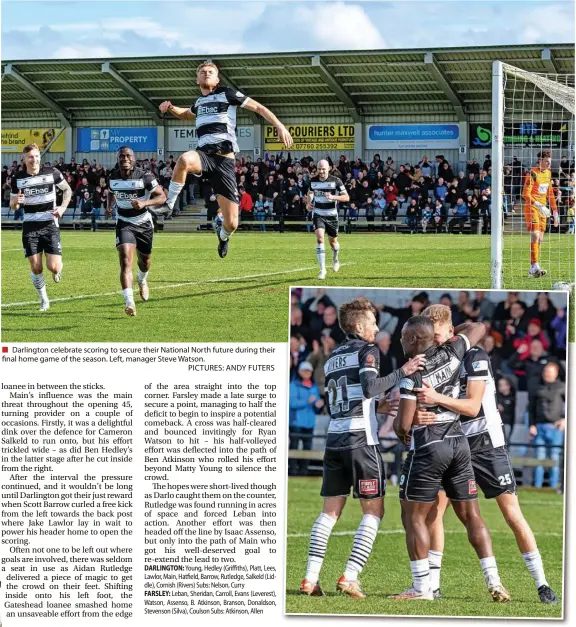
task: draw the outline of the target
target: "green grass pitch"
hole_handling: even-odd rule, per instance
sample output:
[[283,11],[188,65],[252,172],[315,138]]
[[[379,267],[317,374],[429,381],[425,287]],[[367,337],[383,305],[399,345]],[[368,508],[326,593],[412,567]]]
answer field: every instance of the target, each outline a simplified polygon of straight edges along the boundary
[[540,604],[534,583],[525,566],[514,539],[495,502],[480,497],[481,512],[491,532],[496,557],[502,582],[510,590],[512,601],[508,604],[495,604],[487,592],[479,562],[458,520],[450,507],[445,518],[446,539],[441,578],[442,599],[433,601],[391,601],[388,596],[402,591],[411,585],[410,567],[405,545],[405,536],[401,525],[398,489],[388,486],[385,501],[385,515],[370,558],[360,578],[367,599],[355,600],[335,592],[335,585],[342,572],[352,547],[353,537],[361,517],[359,502],[350,499],[331,536],[320,578],[326,597],[309,597],[299,594],[298,589],[305,572],[310,530],[321,509],[320,478],[290,478],[288,484],[286,602],[286,613],[416,615],[561,618],[563,547],[563,496],[551,492],[529,490],[520,492],[520,500],[524,514],[535,534],[549,583],[561,601],[554,606]]
[[[313,233],[272,233],[240,232],[233,237],[228,257],[221,261],[216,252],[216,238],[213,234],[160,233],[156,235],[149,282],[151,291],[149,303],[140,303],[136,293],[137,318],[129,318],[123,313],[124,303],[120,292],[118,263],[113,231],[89,232],[62,231],[64,270],[62,283],[55,285],[47,274],[48,293],[53,305],[47,313],[40,313],[36,294],[29,277],[29,267],[21,252],[21,232],[3,231],[2,239],[2,340],[35,342],[86,341],[100,342],[249,341],[286,341],[287,332],[288,290],[289,285],[318,285],[316,253]],[[485,289],[490,287],[490,240],[488,236],[378,234],[340,235],[342,268],[337,275],[328,270],[325,286],[447,288]]]

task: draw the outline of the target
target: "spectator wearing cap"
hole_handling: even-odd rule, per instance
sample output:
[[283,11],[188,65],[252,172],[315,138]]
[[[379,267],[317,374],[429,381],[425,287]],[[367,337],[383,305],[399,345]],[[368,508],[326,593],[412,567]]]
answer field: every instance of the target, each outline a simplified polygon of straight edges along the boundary
[[[325,406],[318,387],[312,378],[313,366],[309,361],[302,361],[298,367],[298,376],[290,382],[289,403],[289,449],[294,450],[299,449],[300,442],[302,442],[302,450],[307,451],[312,449],[312,438],[316,421],[316,414]],[[289,474],[307,475],[309,461],[305,459],[298,460],[290,459],[289,466]]]
[[[549,458],[555,462],[549,473],[549,487],[555,490],[558,486],[561,450],[564,440],[565,414],[565,386],[559,378],[559,365],[553,362],[549,362],[544,367],[541,380],[531,397],[529,405],[529,413],[530,433],[533,437],[533,443],[537,445],[536,452],[537,459],[546,459],[549,447]],[[534,473],[534,486],[538,488],[543,487],[544,475],[544,470],[543,466],[537,466]]]

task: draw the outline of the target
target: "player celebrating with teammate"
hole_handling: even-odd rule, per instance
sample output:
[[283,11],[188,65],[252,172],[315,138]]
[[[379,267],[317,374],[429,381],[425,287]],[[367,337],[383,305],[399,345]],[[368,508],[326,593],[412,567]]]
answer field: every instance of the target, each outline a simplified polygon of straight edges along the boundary
[[339,315],[340,326],[347,335],[346,341],[334,350],[324,366],[330,417],[323,467],[323,479],[321,495],[324,499],[323,511],[312,526],[307,571],[300,587],[301,592],[310,596],[320,596],[324,594],[318,582],[330,534],[344,507],[352,487],[354,498],[360,500],[363,516],[355,536],[352,551],[344,571],[337,584],[337,590],[354,598],[365,598],[357,578],[369,557],[384,513],[385,475],[377,437],[376,397],[385,394],[404,377],[417,371],[423,364],[423,357],[419,355],[410,360],[401,368],[382,378],[379,377],[380,352],[374,338],[378,332],[374,307],[366,300],[358,299],[340,306]]
[[531,235],[530,252],[530,262],[529,277],[544,277],[548,272],[541,268],[539,264],[541,247],[546,230],[547,220],[551,215],[551,207],[555,226],[559,226],[559,220],[556,201],[552,184],[552,175],[550,170],[552,154],[550,150],[544,150],[538,154],[537,167],[531,169],[526,175],[522,193],[525,202],[524,212],[527,228]]
[[469,539],[479,558],[489,592],[495,602],[509,602],[509,592],[502,586],[493,552],[490,534],[480,514],[477,498],[477,490],[468,442],[461,426],[458,413],[434,403],[428,410],[435,414],[432,424],[414,425],[417,406],[417,391],[427,383],[440,393],[457,398],[459,391],[459,377],[460,365],[470,347],[482,339],[486,331],[483,323],[470,323],[459,328],[460,333],[448,343],[438,346],[434,342],[434,325],[430,317],[416,316],[408,320],[402,329],[401,342],[406,357],[422,353],[426,356],[425,369],[402,380],[400,384],[400,406],[393,426],[400,440],[410,440],[410,450],[403,467],[399,485],[403,521],[406,531],[406,543],[411,562],[413,586],[393,599],[433,599],[429,565],[430,537],[426,522],[441,487],[452,501],[455,513],[467,529]]
[[310,190],[308,194],[308,209],[313,211],[313,221],[317,244],[316,249],[317,258],[320,266],[320,272],[317,278],[322,280],[326,278],[325,252],[324,236],[327,232],[332,252],[332,268],[334,272],[338,272],[340,265],[339,261],[338,222],[338,202],[349,202],[349,196],[341,180],[337,177],[329,174],[330,167],[327,160],[320,160],[317,165],[317,176],[310,179]]
[[[40,298],[40,311],[47,311],[50,307],[42,265],[42,254],[45,254],[47,268],[52,274],[54,282],[60,282],[62,275],[62,250],[59,225],[58,221],[66,211],[72,195],[72,191],[59,170],[51,167],[41,166],[41,157],[38,145],[32,142],[23,148],[24,169],[13,176],[10,200],[10,205],[15,211],[22,205],[24,209],[22,236],[24,252],[30,264],[32,282]],[[63,199],[60,207],[56,206],[56,187],[63,191]]]
[[176,164],[169,188],[167,204],[171,212],[177,198],[184,186],[187,174],[204,175],[208,177],[217,196],[218,205],[223,211],[224,223],[217,233],[219,238],[218,251],[221,258],[225,257],[228,251],[229,239],[238,226],[238,215],[239,197],[235,173],[235,153],[239,151],[235,132],[237,110],[238,106],[260,115],[277,129],[279,139],[288,149],[292,144],[292,137],[275,115],[264,106],[235,89],[220,84],[218,67],[212,62],[203,62],[196,70],[196,82],[200,87],[201,95],[190,108],[175,107],[169,100],[162,103],[159,108],[162,113],[169,112],[179,119],[186,120],[196,120],[196,131],[198,139],[197,149],[186,152],[180,156]]
[[[518,499],[515,478],[505,441],[502,422],[496,401],[496,387],[488,355],[481,346],[473,346],[466,354],[460,368],[458,398],[439,393],[429,386],[417,390],[417,401],[420,406],[415,424],[430,424],[436,416],[425,408],[436,405],[460,414],[462,430],[468,439],[475,479],[487,499],[495,499],[507,523],[514,533],[518,547],[526,565],[535,581],[541,603],[554,604],[558,602],[546,579],[541,556],[533,533],[522,513]],[[431,541],[429,557],[432,590],[436,599],[440,596],[440,573],[444,542],[442,518],[449,502],[442,491],[427,520]],[[430,306],[423,312],[423,316],[430,318],[434,324],[434,338],[436,345],[448,342],[454,335],[450,308],[439,304]]]
[[133,150],[127,146],[121,146],[118,151],[116,167],[111,172],[109,181],[108,206],[110,212],[114,202],[117,208],[116,241],[120,264],[120,281],[125,301],[125,313],[130,316],[136,316],[136,310],[133,292],[133,261],[135,250],[137,254],[139,292],[143,302],[149,299],[149,290],[147,279],[150,267],[154,228],[150,210],[165,203],[166,195],[159,186],[153,174],[135,166],[135,158]]

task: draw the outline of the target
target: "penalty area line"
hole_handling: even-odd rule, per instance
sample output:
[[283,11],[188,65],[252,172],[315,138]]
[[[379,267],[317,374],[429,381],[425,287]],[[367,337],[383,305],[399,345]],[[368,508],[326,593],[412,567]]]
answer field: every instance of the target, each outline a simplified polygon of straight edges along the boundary
[[[175,289],[183,287],[194,286],[233,281],[240,281],[259,278],[265,278],[303,272],[317,269],[318,266],[309,266],[288,270],[232,277],[219,278],[165,285],[158,286],[153,288],[153,292],[169,289]],[[56,298],[50,299],[51,303],[107,297],[121,295],[123,291],[119,290],[117,291],[94,294],[90,294]],[[1,305],[1,309],[33,305],[38,305],[38,300],[32,301],[5,303]],[[353,265],[353,263],[344,263],[340,266]]]

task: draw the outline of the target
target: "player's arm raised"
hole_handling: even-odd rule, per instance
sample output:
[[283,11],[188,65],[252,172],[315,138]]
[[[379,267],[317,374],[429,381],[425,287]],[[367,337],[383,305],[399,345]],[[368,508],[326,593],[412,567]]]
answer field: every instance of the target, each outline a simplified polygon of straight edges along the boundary
[[293,140],[287,129],[269,109],[260,103],[250,98],[247,98],[242,105],[243,108],[258,114],[271,124],[277,129],[280,141],[288,148],[292,147]]
[[188,108],[177,107],[169,101],[163,101],[159,106],[159,110],[164,114],[167,112],[182,120],[194,120],[196,117],[194,113]]

